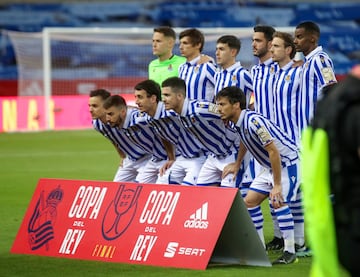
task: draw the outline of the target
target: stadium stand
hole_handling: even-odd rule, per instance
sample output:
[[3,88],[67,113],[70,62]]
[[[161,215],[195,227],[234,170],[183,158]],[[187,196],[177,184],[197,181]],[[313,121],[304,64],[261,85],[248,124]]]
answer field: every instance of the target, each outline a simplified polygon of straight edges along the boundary
[[[242,0],[170,1],[66,1],[60,3],[56,1],[43,3],[35,0],[24,3],[17,3],[1,4],[0,9],[0,28],[4,30],[12,30],[30,32],[39,32],[44,27],[58,26],[63,27],[135,27],[151,27],[163,25],[169,25],[177,27],[250,27],[260,23],[276,26],[293,26],[304,20],[313,20],[320,24],[322,33],[320,42],[332,56],[337,73],[345,74],[353,64],[360,62],[360,38],[359,34],[360,14],[360,4],[355,1],[349,1],[345,3],[330,3],[326,1],[314,0],[312,4],[301,1],[260,1]],[[0,48],[0,79],[16,79],[16,62],[10,41],[1,35]],[[113,75],[121,74],[122,64],[113,64]],[[102,59],[101,55],[95,51],[92,59]],[[131,64],[135,66],[143,61],[132,60]],[[76,50],[71,54],[76,56]]]

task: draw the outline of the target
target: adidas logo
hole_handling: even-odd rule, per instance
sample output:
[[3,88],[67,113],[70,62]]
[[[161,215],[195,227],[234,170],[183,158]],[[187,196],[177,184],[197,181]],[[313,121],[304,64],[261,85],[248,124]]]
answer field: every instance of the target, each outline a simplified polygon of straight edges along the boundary
[[188,220],[185,221],[184,226],[186,228],[203,229],[207,229],[209,224],[208,220],[207,222],[208,212],[208,202],[205,202],[200,208],[195,211],[195,213],[191,214]]

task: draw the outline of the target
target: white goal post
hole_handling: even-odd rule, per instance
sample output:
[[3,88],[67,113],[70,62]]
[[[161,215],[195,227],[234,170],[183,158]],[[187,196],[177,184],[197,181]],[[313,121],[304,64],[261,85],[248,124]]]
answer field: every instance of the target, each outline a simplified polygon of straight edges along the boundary
[[[47,123],[49,118],[50,100],[53,95],[69,95],[88,94],[92,89],[105,88],[114,93],[132,93],[134,85],[139,81],[147,78],[147,67],[149,62],[157,57],[152,56],[152,40],[153,28],[64,28],[53,27],[45,28],[39,33],[31,33],[7,31],[15,51],[18,70],[18,96],[37,95],[44,96],[45,117]],[[198,28],[204,33],[205,41],[203,53],[215,57],[216,41],[221,35],[230,34],[239,37],[242,44],[238,58],[244,67],[249,68],[258,61],[253,57],[251,44],[253,28]],[[276,27],[277,30],[293,33],[295,27]],[[174,48],[174,53],[179,55],[178,44]],[[186,28],[174,28],[177,34]]]

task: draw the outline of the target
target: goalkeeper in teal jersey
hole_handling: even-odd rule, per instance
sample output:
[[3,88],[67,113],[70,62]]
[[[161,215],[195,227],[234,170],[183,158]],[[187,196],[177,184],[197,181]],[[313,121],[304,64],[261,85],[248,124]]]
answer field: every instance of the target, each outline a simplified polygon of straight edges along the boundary
[[150,62],[148,69],[149,79],[151,79],[158,83],[161,87],[162,82],[166,79],[170,77],[178,77],[178,67],[187,60],[183,57],[179,56],[173,54],[173,49],[175,45],[176,39],[176,33],[172,28],[165,26],[154,29],[152,41],[152,48],[153,54],[157,56],[158,58]]

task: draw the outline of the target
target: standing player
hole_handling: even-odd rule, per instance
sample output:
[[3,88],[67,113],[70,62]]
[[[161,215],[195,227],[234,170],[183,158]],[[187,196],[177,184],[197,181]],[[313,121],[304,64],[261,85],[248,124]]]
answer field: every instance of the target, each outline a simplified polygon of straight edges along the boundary
[[276,63],[272,59],[270,50],[272,43],[272,38],[275,31],[273,27],[265,25],[258,25],[254,27],[253,38],[252,39],[253,55],[259,59],[259,63],[251,68],[251,73],[253,80],[254,102],[254,110],[271,120],[274,120],[274,105],[273,86],[275,77],[278,67]]
[[[217,40],[216,51],[216,58],[217,64],[221,69],[215,73],[215,94],[223,88],[231,86],[237,86],[243,90],[247,98],[247,103],[250,104],[250,98],[253,91],[251,74],[241,65],[240,61],[236,61],[236,58],[240,51],[241,47],[241,43],[239,39],[232,35],[224,35]],[[239,186],[243,197],[246,195],[247,189],[252,180],[251,175],[251,170],[248,166],[252,160],[250,155],[243,159],[242,169],[237,176],[237,186]],[[241,184],[243,181],[248,183],[245,188]]]
[[161,173],[165,172],[163,179],[168,181],[162,181],[172,184],[196,185],[198,176],[201,168],[206,158],[204,150],[199,140],[183,127],[179,116],[187,116],[194,113],[199,105],[198,106],[198,101],[186,98],[186,86],[185,81],[177,77],[172,77],[165,80],[162,85],[162,97],[166,110],[172,110],[178,115],[164,117],[157,120],[153,120],[151,124],[159,135],[174,144],[179,154],[173,164],[169,163],[165,164]]
[[320,27],[315,23],[310,21],[306,21],[296,25],[294,43],[298,52],[302,52],[305,57],[304,63],[302,67],[301,102],[299,114],[299,125],[301,130],[308,126],[314,114],[318,100],[322,98],[322,89],[329,84],[337,82],[334,72],[333,63],[327,53],[323,51],[322,46],[318,46],[318,42],[320,37]]
[[[254,65],[251,69],[254,102],[253,109],[267,118],[274,121],[274,104],[273,87],[277,65],[272,59],[270,50],[272,41],[272,37],[275,30],[273,27],[266,25],[258,25],[253,28],[254,29],[252,40],[253,55],[258,58],[258,64]],[[244,175],[242,182],[242,194],[245,195],[248,187],[249,187],[254,177],[262,170],[260,164],[251,156],[251,161]],[[257,231],[260,232],[263,228],[263,223],[264,221],[262,212],[260,206],[249,209],[250,214],[255,224]],[[274,232],[275,236],[279,236],[281,239],[281,233],[276,221],[276,215],[272,212],[272,216],[274,224]]]
[[148,153],[138,146],[134,144],[128,135],[127,128],[135,124],[134,117],[138,111],[135,109],[127,107],[125,99],[119,95],[113,95],[108,97],[103,104],[106,114],[106,119],[108,123],[104,128],[104,130],[112,139],[116,144],[127,156],[123,159],[123,164],[119,169],[115,177],[114,181],[131,182],[135,182],[137,176],[150,157]]
[[163,26],[154,29],[152,41],[152,46],[153,54],[157,56],[158,58],[150,62],[148,69],[149,78],[161,85],[164,80],[170,77],[178,76],[178,69],[180,65],[184,63],[187,60],[183,57],[173,54],[173,49],[175,45],[176,39],[176,33],[171,27]]
[[135,102],[138,107],[139,112],[135,114],[134,120],[136,124],[132,126],[128,127],[129,134],[138,145],[152,156],[138,175],[136,181],[140,183],[156,183],[159,176],[160,170],[166,161],[173,162],[175,159],[174,150],[171,144],[167,141],[162,139],[158,136],[156,136],[153,129],[149,125],[150,118],[157,119],[171,115],[171,112],[165,110],[164,103],[160,101],[161,93],[160,87],[154,80],[145,80],[135,85]]
[[216,46],[216,60],[217,64],[221,69],[215,73],[215,93],[226,87],[231,86],[236,86],[242,89],[246,95],[249,100],[250,96],[253,91],[251,74],[241,65],[240,61],[236,61],[236,58],[240,51],[241,45],[240,40],[236,37],[232,35],[225,35],[218,38]]
[[186,85],[186,97],[190,99],[194,99],[202,101],[207,101],[214,102],[214,88],[215,82],[214,77],[216,70],[215,64],[211,61],[199,64],[201,57],[201,53],[203,49],[205,41],[204,36],[200,30],[192,28],[194,29],[187,29],[181,32],[179,36],[180,44],[179,48],[182,56],[186,57],[186,63],[182,64],[179,69],[179,77],[185,81]]
[[[216,99],[222,119],[234,122],[241,138],[241,143],[239,149],[238,157],[236,162],[225,167],[223,174],[225,176],[230,173],[236,174],[240,167],[243,157],[249,150],[256,160],[263,166],[262,171],[254,179],[244,200],[245,203],[249,208],[260,205],[263,201],[269,197],[273,203],[278,222],[285,242],[283,255],[273,262],[273,264],[287,264],[295,262],[297,260],[295,252],[294,241],[294,224],[293,219],[288,203],[296,197],[296,193],[300,183],[298,172],[299,154],[298,148],[294,142],[272,122],[265,117],[253,111],[246,110],[246,98],[244,93],[238,87],[226,87],[217,94]],[[260,238],[264,241],[264,237]]]
[[274,88],[274,100],[275,118],[274,122],[294,140],[300,146],[300,135],[299,133],[297,112],[299,108],[300,102],[301,67],[293,67],[294,63],[293,58],[295,57],[296,51],[292,36],[290,34],[282,32],[274,32],[271,50],[272,58],[274,62],[277,62],[279,69],[276,74]]
[[[275,80],[274,92],[275,114],[275,123],[295,141],[298,146],[300,146],[300,132],[298,124],[298,112],[300,103],[301,67],[294,66],[294,62],[293,59],[296,53],[296,51],[292,36],[290,34],[282,32],[274,32],[271,50],[273,60],[278,63],[279,67]],[[295,244],[295,248],[297,256],[310,256],[311,252],[305,245],[304,222],[304,218],[302,200],[302,193],[300,189],[297,193],[297,198],[289,204],[294,220]],[[275,239],[273,246],[274,248],[276,246],[275,242],[278,241],[280,246],[282,244],[280,239]],[[273,215],[274,213],[273,208],[271,210]]]

